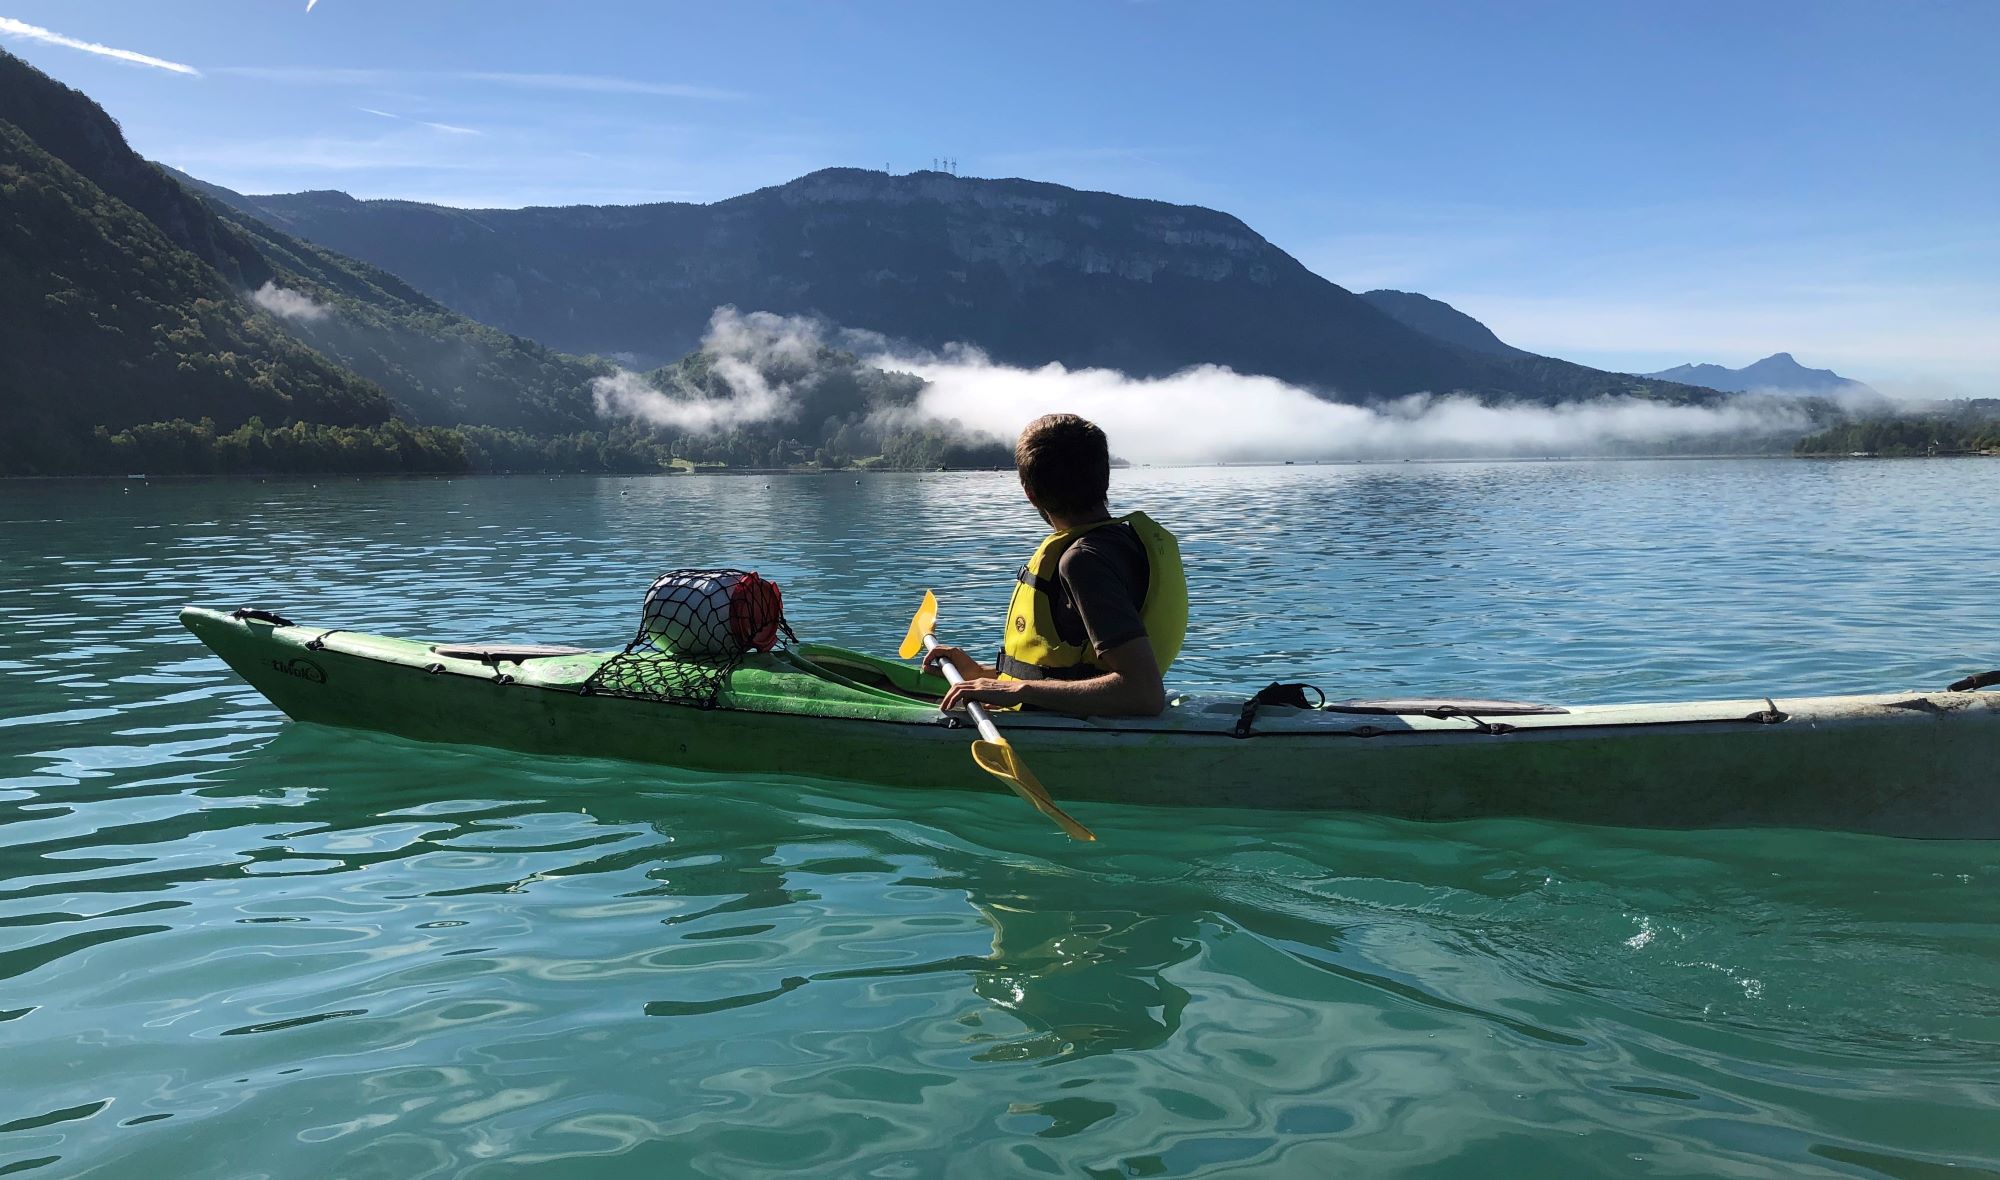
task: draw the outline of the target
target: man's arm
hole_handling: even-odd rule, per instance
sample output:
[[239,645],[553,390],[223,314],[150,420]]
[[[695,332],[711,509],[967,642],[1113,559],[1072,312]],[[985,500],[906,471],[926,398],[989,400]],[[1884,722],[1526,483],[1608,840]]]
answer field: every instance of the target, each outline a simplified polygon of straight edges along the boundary
[[1166,705],[1163,677],[1149,640],[1142,635],[1104,652],[1101,658],[1111,671],[1088,679],[1017,681],[986,678],[968,680],[950,690],[939,705],[946,710],[961,708],[968,700],[1002,706],[1028,704],[1081,716],[1158,716]]

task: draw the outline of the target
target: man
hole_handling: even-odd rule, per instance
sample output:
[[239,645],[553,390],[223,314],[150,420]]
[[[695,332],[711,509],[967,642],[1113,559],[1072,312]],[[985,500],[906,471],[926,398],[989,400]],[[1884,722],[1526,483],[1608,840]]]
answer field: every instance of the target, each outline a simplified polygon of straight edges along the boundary
[[1181,648],[1187,617],[1187,592],[1177,545],[1172,535],[1138,511],[1113,519],[1107,505],[1110,465],[1107,438],[1099,427],[1074,414],[1051,414],[1027,425],[1014,451],[1025,496],[1053,530],[1018,575],[996,668],[980,664],[959,648],[939,645],[924,660],[925,671],[948,659],[965,679],[945,695],[940,707],[951,711],[972,700],[998,707],[1031,706],[1078,715],[1157,716],[1166,707],[1163,674]]

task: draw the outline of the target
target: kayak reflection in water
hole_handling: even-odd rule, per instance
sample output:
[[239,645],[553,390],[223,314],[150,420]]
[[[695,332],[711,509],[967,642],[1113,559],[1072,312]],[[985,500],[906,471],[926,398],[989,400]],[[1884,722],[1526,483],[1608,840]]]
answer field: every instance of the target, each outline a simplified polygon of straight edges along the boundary
[[948,660],[964,678],[941,701],[948,712],[972,700],[999,707],[1032,706],[1078,715],[1157,716],[1166,706],[1163,675],[1179,651],[1187,623],[1187,589],[1175,537],[1140,511],[1113,517],[1108,508],[1110,461],[1107,437],[1098,426],[1074,414],[1048,414],[1024,428],[1014,451],[1024,495],[1052,529],[1017,576],[996,667],[980,664],[960,648],[938,645],[923,660],[926,672]]

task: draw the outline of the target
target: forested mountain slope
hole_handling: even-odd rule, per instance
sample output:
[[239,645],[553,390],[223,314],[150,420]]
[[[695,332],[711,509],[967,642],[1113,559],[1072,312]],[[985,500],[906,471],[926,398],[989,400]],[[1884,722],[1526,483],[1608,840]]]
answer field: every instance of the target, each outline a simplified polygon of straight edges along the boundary
[[224,433],[249,422],[372,428],[397,417],[419,425],[485,425],[544,435],[596,427],[589,382],[610,366],[563,355],[469,320],[381,271],[295,239],[213,202],[131,151],[114,121],[88,97],[0,52],[0,413],[0,473],[31,474],[98,469],[111,460],[102,437],[147,424],[209,419]]
[[7,428],[0,431],[0,473],[56,473],[84,468],[96,427],[116,429],[164,419],[210,417],[233,425],[259,415],[275,422],[297,418],[337,425],[377,424],[391,417],[393,405],[381,389],[295,340],[245,301],[234,283],[139,213],[45,151],[15,124],[0,119],[0,408]]
[[1535,355],[1501,341],[1485,324],[1448,303],[1418,293],[1376,288],[1361,294],[1362,299],[1409,327],[1439,339],[1479,353],[1504,357],[1526,357]]

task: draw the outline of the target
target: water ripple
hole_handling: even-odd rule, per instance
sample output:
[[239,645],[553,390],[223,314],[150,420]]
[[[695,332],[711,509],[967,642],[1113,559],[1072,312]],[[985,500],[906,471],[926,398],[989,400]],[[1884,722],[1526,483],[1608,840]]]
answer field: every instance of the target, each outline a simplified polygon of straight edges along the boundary
[[[977,645],[1035,526],[1006,478],[940,474],[862,479],[535,479],[13,484],[0,495],[0,800],[0,1173],[78,1174],[607,1175],[1564,1175],[1911,1176],[2000,1172],[2000,846],[1783,832],[1649,833],[1510,821],[1425,825],[1373,818],[1098,808],[1099,846],[1068,847],[1008,796],[757,781],[579,759],[540,759],[290,726],[173,623],[181,602],[257,603],[363,630],[611,645],[624,639],[649,576],[668,564],[745,564],[781,581],[802,634],[891,650],[924,583],[944,595],[947,633]],[[1412,691],[1610,700],[1928,685],[2000,659],[1992,532],[1976,484],[1991,464],[1639,463],[1398,465],[1120,472],[1119,492],[1180,529],[1198,600],[1182,682],[1235,687],[1301,675],[1337,694]]]

